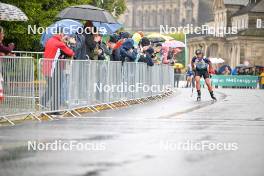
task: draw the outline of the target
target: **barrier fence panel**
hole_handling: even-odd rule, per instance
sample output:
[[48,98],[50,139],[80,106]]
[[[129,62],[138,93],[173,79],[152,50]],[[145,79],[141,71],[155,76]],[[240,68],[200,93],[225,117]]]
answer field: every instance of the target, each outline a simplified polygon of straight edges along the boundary
[[73,108],[87,105],[91,104],[90,91],[89,83],[90,85],[89,79],[91,76],[89,70],[90,72],[90,66],[91,66],[90,62],[85,61],[81,60],[76,61],[74,60],[69,60],[71,61],[66,61],[65,70],[64,72],[65,76],[65,80],[63,80],[64,90],[65,88],[64,95],[65,98],[68,102],[68,108],[72,109]]
[[32,57],[20,57],[6,56],[2,56],[0,59],[0,89],[2,89],[3,94],[3,98],[0,98],[0,116],[12,115],[16,115],[30,113],[35,112],[35,107],[34,84],[34,62]]
[[[109,86],[109,63],[105,61],[90,61],[91,63],[91,69],[90,80],[93,80],[89,83],[91,83],[90,88],[93,99],[92,104],[100,104],[109,101],[109,92],[104,90]],[[95,86],[97,86],[96,88],[95,90]]]
[[122,62],[109,62],[109,70],[110,88],[112,85],[112,90],[109,95],[109,101],[112,101],[110,102],[121,100],[123,97],[123,91],[122,72]]
[[13,52],[16,56],[21,57],[31,57],[35,59],[38,59],[43,58],[43,53],[45,52],[36,52],[22,51],[12,51],[12,54]]
[[[40,110],[43,111],[52,111],[66,109],[68,108],[66,104],[67,104],[67,97],[64,97],[65,94],[67,94],[67,88],[69,88],[69,85],[66,85],[62,84],[62,80],[67,80],[67,77],[64,71],[64,66],[66,66],[66,62],[70,62],[66,60],[41,59],[39,61],[39,82],[41,83],[39,87],[39,98]],[[64,88],[67,87],[66,89]]]
[[13,55],[14,54],[18,57],[32,57],[34,60],[35,69],[34,71],[35,75],[34,73],[35,81],[35,96],[38,97],[39,93],[39,88],[38,86],[39,84],[37,80],[38,78],[38,63],[40,58],[44,58],[43,57],[44,52],[38,52],[22,51],[12,51]]
[[[57,111],[85,106],[107,103],[109,103],[123,99],[133,99],[146,97],[159,94],[165,91],[164,87],[171,84],[171,75],[173,68],[167,65],[154,65],[153,67],[149,67],[144,63],[126,62],[122,64],[121,62],[112,62],[93,60],[79,61],[81,60],[60,60],[40,59],[39,66],[39,79],[40,85],[39,94],[41,111]],[[157,89],[152,89],[153,84]]]
[[[136,70],[136,63],[130,63],[126,62],[124,63],[123,64],[123,77],[124,91],[123,95],[125,99],[134,99],[135,97],[135,92],[129,90],[130,89],[132,85],[135,85],[136,81],[136,74],[135,76]],[[127,90],[125,89],[129,89]]]
[[169,72],[170,76],[170,86],[173,87],[174,87],[174,80],[175,82],[174,73],[174,69],[171,65],[170,70],[170,74]]

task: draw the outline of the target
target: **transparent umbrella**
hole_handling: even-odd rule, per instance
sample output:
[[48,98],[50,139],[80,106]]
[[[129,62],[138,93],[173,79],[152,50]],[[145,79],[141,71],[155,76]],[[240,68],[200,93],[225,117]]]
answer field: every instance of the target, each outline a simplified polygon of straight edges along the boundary
[[25,13],[20,10],[20,9],[15,6],[9,4],[1,3],[0,4],[0,21],[27,21],[28,19],[28,18],[25,14]]

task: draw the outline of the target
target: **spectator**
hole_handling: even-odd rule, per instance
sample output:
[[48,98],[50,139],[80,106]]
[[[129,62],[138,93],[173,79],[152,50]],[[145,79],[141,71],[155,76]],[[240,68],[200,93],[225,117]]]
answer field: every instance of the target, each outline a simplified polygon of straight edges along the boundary
[[226,66],[223,72],[221,73],[224,75],[230,75],[230,71],[228,67]]
[[94,50],[93,59],[94,60],[104,60],[106,59],[104,54],[106,54],[103,52],[105,52],[106,48],[105,49],[105,51],[104,49],[102,46],[102,37],[98,34],[94,34],[94,41],[96,41],[96,46]]
[[122,62],[126,61],[129,62],[133,62],[135,61],[137,57],[137,53],[135,49],[134,48],[134,43],[133,39],[129,38],[130,39],[126,39],[124,43],[122,45],[120,49],[120,57]]
[[170,63],[169,58],[169,48],[168,47],[164,47],[163,45],[162,50],[162,63],[165,64],[169,64]]
[[[62,73],[59,71],[62,69],[58,69],[62,66],[53,61],[54,60],[56,59],[61,51],[66,55],[70,57],[72,57],[74,54],[73,50],[68,47],[65,42],[65,40],[66,36],[62,33],[58,33],[60,34],[55,35],[49,39],[46,43],[45,47],[44,56],[45,60],[43,62],[42,71],[46,81],[47,85],[44,93],[40,100],[42,105],[46,108],[49,101],[50,105],[50,110],[53,111],[58,110],[61,104],[61,85],[63,85],[61,77]],[[53,112],[54,116],[59,114],[58,112]],[[53,87],[55,86],[53,85],[58,85],[58,86]],[[58,84],[58,80],[60,83]]]
[[150,45],[151,44],[149,39],[144,37],[143,37],[140,42],[140,51],[141,51],[138,62],[142,62],[147,63],[148,66],[153,66],[154,64],[152,58],[153,58],[154,50]]
[[74,37],[76,41],[76,45],[73,49],[74,53],[75,53],[74,58],[76,60],[87,60],[88,58],[86,54],[87,54],[85,40],[85,35],[83,32],[82,34],[80,30],[79,32],[77,32],[74,36]]
[[174,71],[174,87],[175,87],[179,88],[179,83],[181,75],[181,69],[179,68],[175,68]]
[[191,86],[194,87],[195,85],[194,77],[194,73],[193,73],[191,65],[188,65],[186,74],[186,78],[187,82],[186,87],[187,88]]
[[153,62],[156,64],[161,64],[162,62],[162,44],[160,43],[156,43],[158,44],[154,45],[154,55]]
[[46,42],[44,54],[44,58],[49,59],[54,59],[58,50],[60,50],[64,52],[67,56],[73,56],[74,54],[73,50],[68,47],[64,41],[66,37],[65,35],[61,33],[62,34],[57,34],[52,37]]
[[119,36],[118,37],[118,42],[117,42],[115,47],[118,48],[120,48],[126,40],[130,38],[131,34],[130,36],[130,33],[126,32],[120,32]]
[[111,61],[121,61],[120,53],[120,47],[118,48],[117,46],[116,48],[117,41],[118,43],[118,39],[116,35],[111,35],[108,42],[107,41],[107,45],[111,51],[110,58]]
[[236,66],[232,71],[232,75],[238,75],[238,68]]
[[245,74],[243,68],[239,68],[237,73],[239,74],[237,75],[244,75]]
[[13,54],[11,53],[14,49],[15,47],[14,43],[9,43],[8,46],[5,46],[3,43],[4,38],[5,34],[4,36],[4,31],[3,27],[0,26],[0,56],[11,55]]
[[84,30],[86,51],[86,55],[90,58],[89,59],[93,60],[94,49],[96,48],[96,42],[94,36],[96,28],[93,25],[91,21],[87,21],[85,25],[85,30]]

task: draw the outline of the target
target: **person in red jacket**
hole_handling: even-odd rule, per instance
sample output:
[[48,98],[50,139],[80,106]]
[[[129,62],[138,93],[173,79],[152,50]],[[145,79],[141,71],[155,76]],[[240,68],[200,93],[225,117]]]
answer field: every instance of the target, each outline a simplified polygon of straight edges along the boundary
[[43,75],[46,76],[51,76],[51,72],[52,64],[54,62],[50,61],[50,60],[54,59],[57,53],[58,49],[60,49],[66,55],[70,57],[72,57],[74,54],[73,50],[71,49],[64,43],[63,38],[65,37],[64,34],[57,34],[52,37],[47,41],[45,46],[44,57],[47,60],[43,62]]
[[[46,86],[45,91],[41,98],[41,105],[47,108],[51,108],[49,109],[55,113],[52,114],[56,115],[60,114],[55,110],[59,110],[60,106],[62,105],[64,100],[62,98],[63,91],[61,87],[63,83],[63,76],[62,69],[59,69],[61,65],[63,65],[63,61],[62,64],[58,64],[61,63],[54,60],[54,59],[58,60],[58,54],[57,54],[59,51],[70,57],[72,57],[74,54],[73,50],[68,47],[64,41],[64,34],[61,33],[53,36],[46,42],[44,54],[44,59],[42,67],[42,71],[43,75],[45,78],[46,82]],[[50,104],[50,106],[46,105]]]

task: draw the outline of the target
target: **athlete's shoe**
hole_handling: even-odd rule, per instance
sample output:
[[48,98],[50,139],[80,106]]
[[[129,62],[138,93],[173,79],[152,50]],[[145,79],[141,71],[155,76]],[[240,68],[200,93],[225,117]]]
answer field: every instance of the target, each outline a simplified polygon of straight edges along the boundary
[[217,100],[215,96],[214,95],[213,91],[211,91],[210,94],[212,99],[215,101]]
[[197,101],[201,101],[201,91],[199,90],[197,90],[197,96],[198,94],[197,99]]

